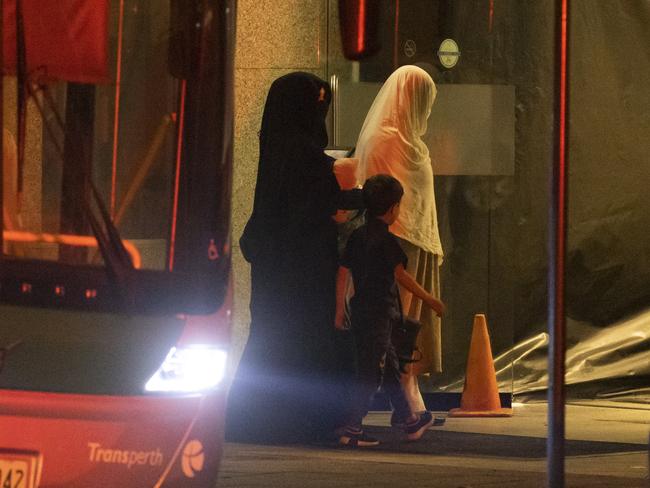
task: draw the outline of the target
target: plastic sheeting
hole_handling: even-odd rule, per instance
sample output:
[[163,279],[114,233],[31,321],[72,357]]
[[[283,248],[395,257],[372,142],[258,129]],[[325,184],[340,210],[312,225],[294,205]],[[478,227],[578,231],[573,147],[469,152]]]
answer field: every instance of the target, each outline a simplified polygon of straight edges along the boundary
[[[570,398],[596,398],[640,402],[650,402],[650,309],[602,328],[588,323],[571,320],[567,321],[566,383]],[[513,392],[516,397],[545,390],[548,384],[547,365],[548,333],[542,332],[520,342],[511,349],[495,358],[495,367],[500,390]],[[462,391],[463,379],[446,386],[442,390]]]

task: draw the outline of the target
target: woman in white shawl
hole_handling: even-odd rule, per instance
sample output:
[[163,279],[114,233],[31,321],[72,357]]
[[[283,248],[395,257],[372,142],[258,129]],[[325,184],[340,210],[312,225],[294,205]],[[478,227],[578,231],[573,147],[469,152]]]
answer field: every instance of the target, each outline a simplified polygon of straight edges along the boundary
[[[392,175],[400,181],[405,190],[398,219],[390,228],[391,232],[400,238],[400,242],[408,258],[407,270],[421,286],[436,297],[440,297],[439,270],[443,254],[439,237],[435,204],[432,166],[428,148],[422,140],[437,92],[434,82],[423,69],[408,64],[399,68],[387,79],[375,99],[364,122],[358,141],[355,155],[359,160],[359,181],[365,181],[369,176],[382,173]],[[423,307],[421,301],[403,288],[400,292],[404,314],[422,322],[423,326],[418,337],[418,347],[422,353],[422,359],[411,364],[409,371],[401,377],[411,407],[414,412],[424,411],[425,407],[418,383],[418,376],[441,372],[441,343],[440,320],[428,307]]]

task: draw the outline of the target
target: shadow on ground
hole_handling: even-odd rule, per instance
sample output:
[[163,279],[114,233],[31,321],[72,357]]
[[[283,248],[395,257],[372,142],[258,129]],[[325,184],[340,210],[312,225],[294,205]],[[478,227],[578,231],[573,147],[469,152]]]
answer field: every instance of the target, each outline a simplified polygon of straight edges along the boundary
[[[370,426],[365,426],[364,430],[370,435],[379,439],[381,443],[375,450],[417,454],[448,455],[469,455],[520,458],[546,458],[546,439],[533,437],[486,434],[428,430],[418,442],[407,442],[403,435],[388,427]],[[565,445],[565,456],[572,456],[619,453],[644,451],[643,447],[637,444],[576,440],[566,440]]]

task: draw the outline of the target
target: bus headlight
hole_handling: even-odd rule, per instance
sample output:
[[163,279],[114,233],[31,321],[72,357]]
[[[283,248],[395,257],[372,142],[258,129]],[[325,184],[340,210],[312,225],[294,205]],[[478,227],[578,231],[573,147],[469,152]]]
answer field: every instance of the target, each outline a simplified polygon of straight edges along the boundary
[[196,345],[183,347],[172,347],[162,364],[145,385],[145,390],[151,392],[197,392],[211,389],[217,387],[224,378],[227,365],[227,351],[210,346]]

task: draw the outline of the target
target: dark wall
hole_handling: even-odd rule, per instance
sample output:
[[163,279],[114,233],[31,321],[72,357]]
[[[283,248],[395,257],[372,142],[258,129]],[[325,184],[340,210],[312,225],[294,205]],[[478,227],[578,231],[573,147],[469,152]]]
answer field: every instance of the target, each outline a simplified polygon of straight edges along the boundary
[[650,170],[650,3],[642,0],[594,1],[583,0],[573,3],[571,19],[572,36],[571,77],[570,204],[568,313],[575,319],[605,325],[650,304]]

